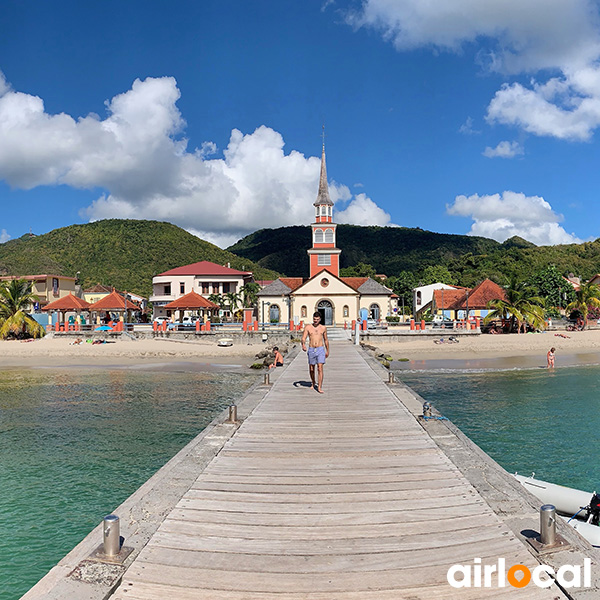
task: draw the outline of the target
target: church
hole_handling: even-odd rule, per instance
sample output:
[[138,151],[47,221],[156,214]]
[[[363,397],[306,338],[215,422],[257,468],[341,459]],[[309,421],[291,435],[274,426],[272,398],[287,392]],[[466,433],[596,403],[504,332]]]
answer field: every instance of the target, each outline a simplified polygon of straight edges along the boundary
[[333,220],[333,203],[329,195],[326,170],[325,148],[323,143],[318,194],[315,203],[315,221],[311,224],[312,246],[307,250],[310,267],[310,278],[286,277],[277,279],[258,292],[259,321],[306,323],[311,322],[313,313],[317,311],[321,313],[322,323],[329,326],[337,326],[350,325],[353,320],[367,316],[371,319],[379,320],[394,314],[397,307],[397,300],[392,291],[368,277],[340,277],[340,255],[342,250],[336,247],[336,225]]

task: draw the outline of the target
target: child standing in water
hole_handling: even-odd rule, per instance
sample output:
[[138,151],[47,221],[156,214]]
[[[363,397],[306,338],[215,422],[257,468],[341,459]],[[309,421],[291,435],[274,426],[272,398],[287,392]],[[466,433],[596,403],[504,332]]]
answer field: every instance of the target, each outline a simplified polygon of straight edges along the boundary
[[548,351],[547,356],[547,368],[554,368],[555,364],[555,348],[553,347]]

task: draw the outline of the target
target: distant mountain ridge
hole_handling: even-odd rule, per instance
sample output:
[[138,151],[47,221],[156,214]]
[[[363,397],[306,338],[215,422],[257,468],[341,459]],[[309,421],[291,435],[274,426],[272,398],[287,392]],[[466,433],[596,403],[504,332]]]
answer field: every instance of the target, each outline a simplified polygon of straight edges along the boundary
[[277,273],[261,267],[248,259],[237,256],[197,237],[170,223],[157,221],[109,219],[81,225],[74,225],[54,230],[42,235],[26,234],[19,238],[0,244],[0,275],[56,274],[74,277],[79,271],[82,284],[85,289],[99,283],[112,285],[123,291],[130,291],[148,297],[152,290],[152,276],[179,266],[205,260],[223,265],[228,263],[235,269],[252,271],[257,279],[272,279],[278,277]]
[[[513,275],[527,277],[553,263],[562,273],[573,272],[587,279],[600,271],[600,241],[558,246],[537,246],[517,236],[500,243],[491,239],[474,236],[436,233],[417,228],[337,225],[337,247],[341,249],[340,264],[342,268],[356,265],[360,262],[372,265],[377,272],[396,277],[403,271],[419,273],[427,266],[441,265],[447,267],[461,285],[472,286],[488,277],[502,284]],[[264,267],[292,276],[308,276],[309,265],[306,250],[311,247],[311,230],[308,225],[259,230],[247,236],[228,248],[231,252],[249,259]]]

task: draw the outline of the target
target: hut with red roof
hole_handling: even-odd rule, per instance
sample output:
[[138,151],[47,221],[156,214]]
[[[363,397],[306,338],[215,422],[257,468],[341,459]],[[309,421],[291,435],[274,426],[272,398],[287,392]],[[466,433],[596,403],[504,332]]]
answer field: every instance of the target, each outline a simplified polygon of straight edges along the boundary
[[81,314],[83,312],[89,313],[90,307],[91,305],[83,299],[69,293],[68,295],[51,302],[42,308],[42,310],[51,314],[58,313],[58,323],[62,322],[65,325],[67,318],[67,313],[74,313],[76,316],[75,320],[80,323],[82,319]]
[[219,306],[193,291],[192,291],[164,306],[165,310],[174,311],[178,313],[177,321],[182,321],[184,312],[189,310],[194,314],[199,316],[202,320],[209,319],[216,313],[218,314]]

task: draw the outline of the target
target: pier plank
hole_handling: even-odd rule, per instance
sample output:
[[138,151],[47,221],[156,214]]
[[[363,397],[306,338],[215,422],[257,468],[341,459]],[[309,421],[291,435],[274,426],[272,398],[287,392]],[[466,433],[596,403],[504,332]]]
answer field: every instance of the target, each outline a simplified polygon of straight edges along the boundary
[[[499,557],[534,568],[538,563],[494,512],[350,343],[332,341],[332,352],[326,367],[325,392],[322,396],[300,383],[308,381],[305,359],[302,354],[288,365],[266,396],[186,492],[126,572],[113,600],[199,600],[414,600],[514,598],[515,588],[451,588],[446,579],[448,568],[455,563],[470,564],[476,556],[485,564],[495,564]],[[557,588],[543,589],[531,585],[518,591],[519,598],[549,600],[562,596]]]

